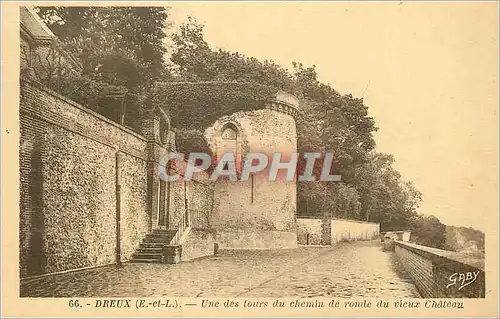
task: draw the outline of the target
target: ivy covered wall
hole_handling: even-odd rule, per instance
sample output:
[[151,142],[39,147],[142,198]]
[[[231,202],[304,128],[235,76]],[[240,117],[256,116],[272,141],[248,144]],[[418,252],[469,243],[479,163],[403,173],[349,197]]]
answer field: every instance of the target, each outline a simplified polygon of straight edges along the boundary
[[[115,250],[117,239],[116,204],[116,176],[118,171],[121,185],[121,216],[120,239],[122,260],[128,260],[150,228],[150,217],[147,206],[147,181],[146,154],[147,142],[143,137],[79,105],[36,83],[23,80],[20,107],[20,183],[21,187],[20,220],[20,261],[21,277],[114,263],[116,259]],[[117,149],[119,155],[118,168],[116,158]]]

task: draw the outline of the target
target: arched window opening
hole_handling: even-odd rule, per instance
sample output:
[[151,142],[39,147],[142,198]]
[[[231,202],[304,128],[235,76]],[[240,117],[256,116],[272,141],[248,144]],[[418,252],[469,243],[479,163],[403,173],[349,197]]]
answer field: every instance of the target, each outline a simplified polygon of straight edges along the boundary
[[232,125],[226,125],[222,132],[222,139],[225,140],[236,140],[237,138],[237,132],[236,128]]
[[221,151],[225,152],[226,153],[232,153],[236,155],[238,152],[237,153],[238,139],[238,131],[237,127],[233,124],[231,123],[227,123],[222,127],[221,132],[221,142],[222,146]]
[[[239,133],[237,127],[231,123],[226,123],[221,129],[220,133],[221,139],[221,143],[219,149],[219,159],[225,153],[232,153],[236,162],[232,163],[237,167],[238,157],[238,145]],[[226,170],[229,169],[227,162],[222,169]]]

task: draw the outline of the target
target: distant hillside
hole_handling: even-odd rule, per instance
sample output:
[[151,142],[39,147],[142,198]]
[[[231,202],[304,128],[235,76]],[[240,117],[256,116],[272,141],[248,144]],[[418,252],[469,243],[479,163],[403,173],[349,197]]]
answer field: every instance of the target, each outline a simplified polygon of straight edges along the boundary
[[445,249],[448,250],[467,253],[473,253],[480,252],[484,253],[485,249],[485,236],[483,232],[469,227],[464,227],[446,226],[446,236]]

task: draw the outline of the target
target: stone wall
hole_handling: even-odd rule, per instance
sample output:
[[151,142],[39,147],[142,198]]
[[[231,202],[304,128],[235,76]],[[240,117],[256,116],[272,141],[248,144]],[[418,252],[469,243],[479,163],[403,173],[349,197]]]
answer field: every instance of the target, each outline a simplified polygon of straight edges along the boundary
[[197,229],[210,229],[212,226],[210,217],[212,213],[214,196],[214,189],[213,185],[205,182],[197,181],[193,181],[189,184],[188,191],[188,208],[190,219],[190,227]]
[[147,210],[147,199],[146,195],[147,191],[147,166],[145,161],[125,154],[120,154],[119,161],[119,169],[121,188],[121,221],[120,225],[121,251],[122,262],[130,259],[141,241],[150,230],[150,216]]
[[313,218],[306,218],[302,217],[297,219],[297,237],[299,244],[306,245],[329,245],[344,241],[372,240],[379,237],[379,224],[361,221],[338,219],[325,220]]
[[[215,188],[214,214],[212,220],[213,225],[221,236],[220,241],[221,249],[228,248],[263,248],[267,244],[269,248],[277,246],[285,246],[290,247],[296,245],[296,182],[280,180],[269,182],[266,171],[256,174],[245,181],[231,182],[217,181]],[[206,130],[205,135],[213,150],[214,154],[221,155],[221,134],[226,124],[230,124],[238,130],[237,135],[236,166],[241,168],[241,159],[245,157],[248,152],[260,152],[268,155],[271,163],[272,153],[279,152],[283,154],[282,162],[289,161],[289,154],[297,151],[297,141],[295,121],[291,115],[270,109],[264,109],[248,112],[240,112],[221,118],[211,127]],[[264,232],[268,232],[266,242],[258,240]],[[275,243],[284,239],[287,243]]]
[[116,182],[118,173],[121,186],[121,220],[120,235],[122,259],[128,260],[149,229],[149,217],[146,206],[146,142],[144,138],[65,98],[32,82],[23,81],[21,90],[20,111],[20,183],[21,187],[20,216],[20,260],[21,276],[26,276],[107,264],[115,262],[115,250],[117,239],[116,200]]
[[199,229],[191,229],[188,236],[186,238],[182,243],[182,247],[181,260],[186,261],[201,257],[210,256],[214,255],[214,248],[215,240],[214,236],[210,231]]
[[[209,216],[213,206],[213,186],[205,172],[196,173],[192,181],[160,182],[158,171],[161,156],[168,150],[160,143],[159,120],[153,117],[143,118],[143,135],[138,134],[36,83],[23,78],[21,85],[20,114],[20,268],[22,277],[102,265],[129,260],[150,229],[168,226],[173,230],[187,209],[189,216],[197,215]],[[160,216],[168,220],[160,226]],[[121,256],[116,255],[118,242]],[[214,243],[207,242],[212,252]],[[174,170],[182,171],[182,167],[173,167]],[[119,213],[117,209],[118,197],[119,201]],[[118,230],[118,213],[120,222]]]
[[409,242],[411,238],[411,232],[410,230],[407,230],[403,231],[389,231],[380,233],[381,241],[384,241],[384,237],[389,237],[395,240],[401,240],[399,241]]
[[322,237],[322,232],[323,222],[321,219],[307,218],[297,218],[297,239],[299,244],[306,245],[320,245],[325,244]]
[[485,298],[485,283],[484,262],[484,258],[475,258],[465,254],[442,250],[401,241],[395,241],[395,252],[409,275],[413,280],[419,291],[424,298]]
[[228,229],[230,230],[217,229],[216,241],[220,249],[282,249],[297,248],[297,236],[296,232],[290,232],[266,230],[254,230],[250,231],[239,229]]
[[379,224],[361,221],[338,219],[331,219],[331,242],[332,244],[343,241],[347,241],[370,240],[375,239],[379,237]]

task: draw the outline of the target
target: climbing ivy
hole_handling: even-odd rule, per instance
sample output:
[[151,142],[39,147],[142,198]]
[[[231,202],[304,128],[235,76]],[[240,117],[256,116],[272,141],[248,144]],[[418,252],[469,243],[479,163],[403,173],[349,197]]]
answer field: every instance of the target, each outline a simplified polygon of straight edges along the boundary
[[155,87],[153,94],[152,103],[161,107],[168,113],[171,118],[172,126],[181,129],[194,129],[203,131],[214,123],[218,119],[223,116],[232,114],[241,111],[250,111],[264,108],[267,101],[271,100],[277,92],[276,88],[252,82],[232,82],[215,81],[211,82],[180,82],[158,83]]
[[176,134],[176,145],[177,151],[186,155],[192,152],[198,152],[208,154],[212,157],[212,151],[208,143],[203,134],[200,130],[194,129],[177,129]]

